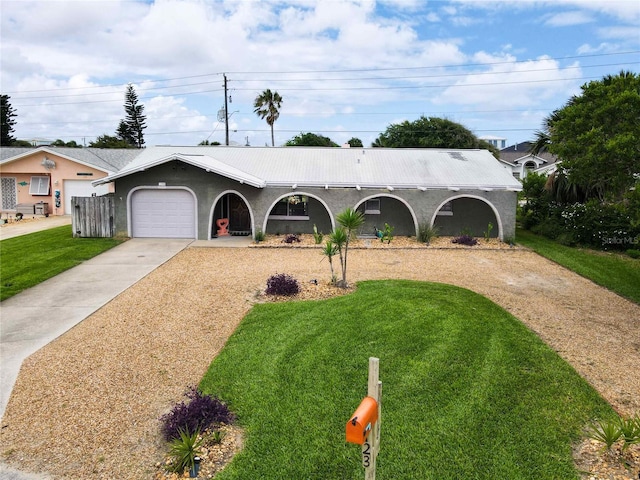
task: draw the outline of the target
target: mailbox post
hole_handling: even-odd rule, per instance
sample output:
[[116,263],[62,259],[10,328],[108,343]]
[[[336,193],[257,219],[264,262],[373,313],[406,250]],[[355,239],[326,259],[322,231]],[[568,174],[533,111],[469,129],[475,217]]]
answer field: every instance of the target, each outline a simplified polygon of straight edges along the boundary
[[368,393],[349,420],[346,425],[346,438],[347,442],[359,444],[362,446],[362,461],[365,472],[365,480],[375,480],[376,462],[377,455],[379,451],[380,437],[381,411],[381,395],[382,383],[379,379],[379,359],[374,357],[369,357],[369,363],[368,386]]

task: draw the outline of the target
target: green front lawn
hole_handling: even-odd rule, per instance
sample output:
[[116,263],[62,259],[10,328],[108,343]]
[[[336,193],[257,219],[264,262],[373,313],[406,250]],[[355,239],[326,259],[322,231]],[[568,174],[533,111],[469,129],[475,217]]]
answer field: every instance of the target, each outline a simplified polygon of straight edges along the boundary
[[640,260],[630,258],[617,253],[599,252],[593,250],[564,246],[553,241],[520,228],[517,232],[517,242],[533,250],[540,255],[549,259],[636,303],[640,304]]
[[359,284],[356,293],[324,301],[259,304],[248,314],[209,369],[199,386],[204,392],[219,395],[236,412],[245,432],[245,447],[216,479],[363,479],[360,446],[345,443],[345,423],[367,392],[368,357],[380,358],[380,378],[383,383],[381,450],[378,460],[378,479],[577,479],[570,448],[590,418],[613,416],[612,409],[572,368],[513,316],[477,293],[448,285],[408,281],[368,281]]
[[103,238],[73,238],[71,226],[68,225],[33,233],[0,241],[0,302],[28,288],[32,287],[109,249],[121,243],[123,239]]

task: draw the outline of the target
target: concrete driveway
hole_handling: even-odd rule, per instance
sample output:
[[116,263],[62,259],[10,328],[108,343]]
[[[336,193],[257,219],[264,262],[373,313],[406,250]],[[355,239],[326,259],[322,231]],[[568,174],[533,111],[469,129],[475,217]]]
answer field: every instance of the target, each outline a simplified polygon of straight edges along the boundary
[[0,337],[0,416],[3,415],[23,360],[77,324],[193,242],[191,239],[131,239],[69,270],[0,303],[1,320]]

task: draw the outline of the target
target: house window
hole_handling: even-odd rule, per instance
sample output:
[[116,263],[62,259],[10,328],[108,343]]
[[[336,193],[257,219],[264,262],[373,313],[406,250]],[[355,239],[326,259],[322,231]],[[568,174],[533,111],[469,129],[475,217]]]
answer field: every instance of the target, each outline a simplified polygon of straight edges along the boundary
[[367,214],[379,214],[381,213],[380,206],[380,199],[370,199],[365,202],[365,209],[364,213]]
[[437,215],[448,216],[453,216],[453,213],[452,202],[450,201],[444,204],[440,209],[437,214]]
[[32,195],[49,195],[49,176],[32,176],[30,186],[29,193]]
[[308,197],[301,195],[292,195],[282,199],[275,204],[268,219],[277,220],[309,220],[308,209]]

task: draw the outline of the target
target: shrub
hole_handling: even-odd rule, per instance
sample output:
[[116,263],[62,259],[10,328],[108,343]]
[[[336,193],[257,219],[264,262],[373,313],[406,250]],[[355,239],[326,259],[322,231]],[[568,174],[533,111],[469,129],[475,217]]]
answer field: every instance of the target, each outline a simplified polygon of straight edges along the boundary
[[295,242],[299,243],[301,241],[299,235],[297,234],[287,234],[283,240],[284,243],[291,244]]
[[393,238],[393,233],[394,227],[391,226],[387,223],[385,223],[385,229],[381,231],[382,235],[380,237],[381,242],[383,243],[386,241],[388,245],[389,244]]
[[298,281],[291,276],[284,274],[271,275],[267,281],[266,295],[279,295],[290,296],[299,293],[300,289]]
[[323,234],[317,230],[317,227],[314,223],[313,228],[313,233],[315,244],[318,245],[322,243],[323,238]]
[[640,250],[636,249],[628,249],[627,251],[626,249],[626,254],[630,257],[636,259],[640,259]]
[[259,243],[265,240],[265,233],[260,230],[257,230],[255,234],[255,239],[256,243]]
[[193,432],[204,430],[211,425],[217,423],[231,423],[235,420],[235,416],[229,410],[227,406],[214,396],[204,395],[195,387],[191,387],[185,395],[189,400],[188,402],[183,401],[175,405],[169,413],[161,417],[163,438],[168,441],[181,438],[180,431]]
[[611,421],[602,420],[594,422],[591,426],[587,433],[588,437],[601,442],[605,444],[605,449],[610,450],[614,443],[620,439],[622,433],[618,419],[610,420]]
[[194,466],[196,462],[196,457],[201,456],[200,448],[204,440],[199,439],[200,433],[199,428],[191,434],[188,428],[184,429],[180,428],[178,432],[178,437],[171,440],[169,454],[172,458],[170,470],[177,473],[182,474],[186,468],[191,470]]
[[429,225],[429,224],[424,223],[419,225],[418,232],[418,242],[429,244],[433,239],[437,238],[438,234],[438,227]]
[[462,235],[453,239],[452,238],[452,243],[469,246],[473,246],[477,244],[477,239],[469,235]]

